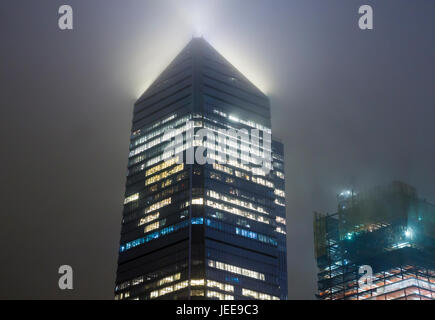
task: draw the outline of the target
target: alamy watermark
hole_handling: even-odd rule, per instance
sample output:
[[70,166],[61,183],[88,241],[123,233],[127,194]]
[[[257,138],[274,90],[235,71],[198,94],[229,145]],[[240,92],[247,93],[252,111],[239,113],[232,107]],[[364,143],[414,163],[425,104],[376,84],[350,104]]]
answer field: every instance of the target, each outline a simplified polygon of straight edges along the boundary
[[73,270],[71,266],[69,265],[61,265],[58,270],[58,273],[62,275],[59,279],[58,282],[59,289],[64,290],[72,290],[73,288]]
[[371,266],[369,265],[363,265],[361,266],[360,266],[358,271],[359,275],[363,275],[359,278],[358,283],[359,287],[361,290],[370,289],[372,285],[373,279],[373,271]]
[[214,129],[195,126],[195,121],[188,121],[183,130],[175,129],[171,129],[164,133],[163,140],[168,142],[163,154],[164,159],[175,159],[177,163],[194,164],[204,165],[217,163],[221,164],[252,165],[253,174],[267,175],[272,168],[271,139],[271,135],[268,131],[256,129]]
[[72,30],[73,28],[73,10],[71,6],[69,5],[61,5],[58,10],[58,14],[62,15],[58,18],[58,26],[60,30]]
[[361,30],[373,30],[373,8],[369,5],[363,5],[359,7],[358,12],[361,15],[358,21],[358,25]]

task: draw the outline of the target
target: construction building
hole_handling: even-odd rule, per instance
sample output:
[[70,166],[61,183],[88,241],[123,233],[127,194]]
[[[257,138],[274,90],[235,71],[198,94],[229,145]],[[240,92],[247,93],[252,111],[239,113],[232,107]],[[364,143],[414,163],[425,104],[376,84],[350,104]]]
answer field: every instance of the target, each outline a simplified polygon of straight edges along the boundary
[[315,213],[314,222],[314,233],[315,253],[318,269],[318,298],[326,300],[422,300],[435,299],[435,205],[419,198],[414,188],[402,182],[394,182],[387,186],[379,187],[359,193],[349,190],[338,195],[338,211],[333,214],[325,214]]

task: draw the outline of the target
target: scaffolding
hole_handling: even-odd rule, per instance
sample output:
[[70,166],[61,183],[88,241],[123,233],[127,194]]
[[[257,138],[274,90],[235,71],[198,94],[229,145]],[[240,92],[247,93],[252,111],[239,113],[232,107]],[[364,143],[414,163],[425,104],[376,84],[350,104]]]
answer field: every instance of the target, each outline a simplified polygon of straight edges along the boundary
[[[370,299],[435,299],[435,206],[418,198],[415,189],[401,182],[394,182],[389,186],[376,188],[360,194],[349,191],[342,193],[338,196],[338,212],[331,214],[314,213],[314,234],[315,252],[318,268],[318,299],[349,299],[353,300]],[[359,266],[370,266],[373,271],[371,283],[365,284],[360,282]]]

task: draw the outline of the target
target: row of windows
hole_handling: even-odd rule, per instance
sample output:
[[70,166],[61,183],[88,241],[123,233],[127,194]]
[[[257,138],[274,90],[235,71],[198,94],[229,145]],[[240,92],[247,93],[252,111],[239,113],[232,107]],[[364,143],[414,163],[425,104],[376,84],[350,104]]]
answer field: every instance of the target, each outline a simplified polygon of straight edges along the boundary
[[259,233],[233,226],[225,223],[214,221],[211,219],[206,219],[199,217],[192,219],[192,224],[201,224],[205,223],[208,227],[229,233],[233,233],[240,236],[255,240],[272,245],[277,246],[277,241],[270,237]]
[[209,217],[223,221],[231,221],[231,223],[237,225],[242,226],[247,228],[251,228],[251,227],[248,220],[241,218],[232,216],[222,212],[211,210],[206,210],[206,215]]
[[[151,150],[146,153],[143,153],[132,158],[129,158],[128,162],[129,174],[130,175],[141,171],[148,167],[156,164],[163,160],[167,160],[174,156],[174,154],[171,147],[175,145],[175,141],[171,141],[164,144],[160,144]],[[147,161],[139,165],[136,164],[143,162],[144,160],[148,160]]]
[[251,141],[253,146],[257,148],[258,147],[269,154],[271,153],[270,145],[261,145],[260,142],[267,141],[271,139],[271,131],[267,127],[264,131],[260,128],[247,128],[236,124],[240,124],[239,118],[232,116],[230,119],[231,121],[224,120],[224,121],[214,114],[207,112],[202,119],[206,120],[211,130],[219,131],[222,130],[222,126],[226,130],[232,130],[242,132],[250,132],[252,139]]
[[277,232],[285,235],[286,233],[285,228],[279,226],[274,230]]
[[151,205],[144,209],[144,214],[146,214],[153,211],[157,210],[170,204],[171,204],[171,197],[169,197]]
[[149,178],[145,180],[145,186],[155,183],[170,176],[183,170],[184,168],[184,164],[179,164],[172,168],[172,169],[164,171]]
[[[147,286],[148,288],[152,287],[158,287],[175,281],[180,280],[181,276],[181,273],[177,273],[165,277],[157,281],[153,282]],[[117,286],[116,286],[115,290],[117,291],[126,289],[130,287],[136,286],[143,283],[145,278],[143,275],[122,283]]]
[[232,121],[234,122],[238,122],[240,123],[251,127],[257,129],[270,133],[271,133],[271,129],[253,121],[249,120],[239,119],[239,118],[232,115],[229,115],[222,110],[214,107],[213,112],[216,114],[222,117],[227,118]]
[[219,180],[217,181],[222,181],[228,184],[234,184],[235,181],[234,178],[230,177],[225,177],[225,180],[223,176],[223,175],[218,173],[214,171],[210,171],[209,173],[209,177],[212,179]]
[[240,216],[263,223],[268,224],[270,224],[270,220],[267,218],[260,215],[256,214],[236,208],[232,206],[229,206],[225,204],[217,202],[207,199],[206,201],[206,205],[212,208],[219,209],[219,210],[228,212],[232,214]]
[[[210,128],[215,131],[221,131],[223,126],[228,131],[234,130],[232,131],[248,132],[248,129],[251,134],[253,144],[252,145],[256,147],[260,147],[263,150],[271,151],[270,146],[266,146],[269,148],[263,148],[265,147],[260,145],[260,142],[265,140],[265,138],[269,138],[270,134],[269,130],[263,130],[259,128],[247,128],[239,126],[234,126],[233,123],[237,123],[240,121],[232,121],[230,122],[225,120],[223,121],[218,117],[215,116],[215,114],[206,113],[203,118],[208,124]],[[236,118],[232,116],[231,120],[236,120]],[[263,132],[262,136],[259,132]]]
[[282,217],[278,216],[276,218],[276,222],[279,223],[286,225],[286,219]]
[[139,193],[135,193],[135,194],[129,196],[125,198],[124,203],[124,205],[137,200],[139,199]]
[[147,225],[144,229],[144,233],[147,233],[160,228],[166,224],[166,219],[162,219],[162,220],[157,221],[153,223]]
[[208,265],[209,267],[214,268],[232,273],[237,274],[256,279],[260,280],[265,281],[265,275],[262,273],[247,269],[232,265],[217,261],[213,260],[208,260]]
[[[163,190],[153,195],[142,198],[139,193],[139,198],[141,198],[141,202],[136,202],[128,204],[124,208],[124,215],[140,207],[140,205],[145,203],[148,204],[153,203],[147,207],[144,211],[145,214],[149,212],[160,208],[162,203],[173,195],[187,189],[186,183],[180,183]],[[170,199],[166,205],[171,203]],[[172,181],[168,181],[169,186]],[[163,198],[165,200],[158,201]]]
[[[247,174],[229,167],[221,164],[215,163],[213,165],[213,169],[224,172],[224,173],[235,176],[239,178],[243,178],[249,181],[251,181],[255,183],[260,184],[267,187],[274,188],[274,184],[268,180],[264,179],[265,178],[259,177],[251,176]],[[253,171],[249,168],[247,168],[247,171]],[[244,170],[246,170],[245,167]]]
[[279,178],[284,180],[285,178],[284,173],[280,171],[276,170],[275,169],[275,173],[278,178],[279,176]]
[[216,298],[220,300],[234,300],[234,296],[232,295],[222,293],[214,291],[208,290],[207,291],[206,296],[209,298]]
[[[229,150],[218,150],[215,145],[207,142],[203,143],[200,141],[194,144],[197,146],[204,146],[209,151],[214,151],[212,152],[208,152],[207,157],[213,161],[208,160],[208,163],[217,162],[221,164],[223,163],[248,171],[252,172],[252,174],[265,176],[271,169],[271,165],[268,161],[264,161],[265,157],[256,157],[258,158],[251,157],[243,153],[241,154],[235,151]],[[262,164],[265,168],[259,167],[252,167],[247,165],[247,163],[252,163],[256,165]],[[243,160],[239,162],[238,159]],[[229,156],[227,160],[227,155]]]
[[147,125],[147,129],[144,131],[141,130],[143,129],[139,129],[133,132],[132,135],[131,140],[137,139],[138,138],[145,133],[150,131],[151,130],[176,118],[177,114],[173,114],[164,119],[156,121],[155,123],[151,125]]
[[159,212],[155,212],[157,213],[150,214],[140,219],[138,226],[141,226],[145,224],[155,220],[159,218],[160,214]]
[[[163,133],[168,130],[178,126],[178,125],[186,123],[187,121],[191,119],[191,115],[186,115],[186,116],[179,118],[175,121],[174,121],[170,124],[159,128],[159,129],[153,131],[146,135],[143,134],[140,138],[134,132],[134,138],[135,140],[131,143],[131,147],[134,147],[139,145]],[[176,114],[174,114],[163,120],[158,122],[151,126],[146,126],[150,129],[147,132],[176,118]],[[139,129],[136,133],[140,131]]]
[[[171,203],[167,205],[161,206],[165,211],[170,212],[174,212],[186,208],[185,199],[189,197],[189,193],[186,188],[186,184],[182,183],[179,187],[182,191],[176,194],[171,197]],[[154,210],[147,210],[146,213],[143,208],[139,210],[128,210],[124,209],[124,213],[122,221],[123,225],[139,219],[143,218],[148,213],[152,212]],[[147,207],[148,209],[155,205],[155,203]],[[157,207],[153,209],[157,212]]]
[[[156,164],[163,160],[166,161],[173,161],[172,165],[178,162],[178,157],[174,156],[174,154],[172,150],[167,151],[162,153],[162,152],[158,150],[155,152],[160,152],[159,155],[149,159],[144,163],[140,165],[133,167],[128,170],[128,176],[130,176],[138,173],[148,167]],[[186,148],[184,150],[188,148],[186,146]],[[150,175],[151,173],[147,174]],[[163,149],[167,147],[162,148]],[[178,149],[177,152],[179,152]],[[141,161],[145,159],[140,160]],[[157,169],[156,172],[158,171]]]
[[[193,139],[194,128],[202,128],[202,121],[188,121],[185,125],[177,129],[173,129],[165,132],[163,136],[156,139],[144,145],[139,146],[131,151],[129,156],[128,167],[132,166],[147,159],[147,162],[139,167],[133,168],[129,172],[135,173],[144,169],[144,167],[152,165],[168,158],[193,146],[202,146],[202,141],[197,138]],[[153,149],[144,154],[144,150]]]
[[[234,286],[226,283],[223,283],[207,279],[205,282],[204,279],[191,279],[191,286],[203,286],[205,285],[210,288],[216,288],[222,291],[230,292],[234,292]],[[158,287],[177,281],[181,279],[181,273],[176,273],[161,279],[151,284],[151,287]],[[136,278],[131,281],[127,281],[119,286],[120,289],[124,289],[128,287],[137,285],[143,283],[143,276],[141,276]],[[126,293],[117,296],[115,299],[119,299],[126,298],[130,295],[127,291]],[[160,290],[156,290],[150,295],[155,296],[160,293]],[[167,292],[168,290],[167,288],[163,288],[161,292]]]
[[162,136],[142,145],[130,151],[129,156],[129,158],[131,158],[138,154],[139,154],[155,146],[164,142],[169,142],[173,138],[177,136],[194,127],[193,122],[189,121],[187,121],[184,125],[176,129],[170,128],[171,130],[162,130],[159,134],[164,132],[163,136]]
[[138,246],[148,242],[154,240],[171,233],[186,227],[188,226],[189,222],[190,221],[186,220],[170,226],[169,226],[140,238],[126,243],[121,245],[120,248],[120,252],[124,252]]
[[[218,193],[225,194],[231,197],[234,197],[246,201],[252,202],[256,205],[263,206],[263,208],[268,210],[275,207],[273,203],[274,199],[272,192],[262,187],[248,182],[237,180],[233,184],[229,184],[224,181],[217,179],[216,180],[223,183],[217,183],[213,181],[207,179],[204,184],[204,188],[207,190],[212,190]],[[212,176],[212,173],[217,174],[213,171],[209,172],[209,176]]]
[[[207,279],[192,279],[190,282],[191,287],[205,286],[208,288],[214,288],[231,293],[234,293],[234,286],[229,284]],[[149,298],[153,299],[185,288],[189,285],[188,279],[176,284],[152,291]],[[258,300],[279,300],[279,298],[268,294],[244,288],[242,288],[242,296],[251,297]],[[154,282],[152,286],[157,286],[157,287],[171,283],[180,280],[181,276],[180,272],[175,274],[171,275]],[[226,293],[217,292],[212,290],[207,290],[206,296],[210,298],[217,298],[220,300],[234,300],[233,296]],[[126,292],[115,296],[115,300],[122,299],[130,298],[130,292]],[[204,290],[192,290],[191,295],[194,296],[204,296]],[[143,282],[143,276],[136,278],[131,282],[133,286]]]
[[262,207],[258,205],[253,204],[253,203],[236,198],[232,197],[216,192],[212,190],[207,190],[207,196],[219,200],[248,209],[255,211],[259,213],[269,215],[269,212],[268,212]]
[[[158,290],[152,291],[150,294],[150,298],[152,299],[177,291],[185,288],[189,285],[188,279],[179,283],[172,285],[166,287]],[[225,284],[210,280],[206,280],[207,287],[216,287],[224,291],[234,292],[234,287],[231,285]],[[234,300],[234,296],[227,294],[214,291],[210,290],[207,290],[206,296],[210,298],[217,298],[221,300]],[[205,286],[205,279],[193,279],[189,282],[192,287],[199,286]],[[192,296],[204,296],[204,290],[192,290]]]
[[284,191],[277,188],[275,190],[274,188],[274,193],[278,196],[285,198],[285,193]]
[[262,242],[276,246],[277,246],[277,244],[276,240],[267,236],[248,230],[236,227],[236,234],[245,237]]
[[145,193],[152,193],[156,192],[160,189],[163,189],[169,186],[181,181],[182,180],[187,179],[188,175],[188,173],[189,172],[186,171],[182,172],[173,177],[171,177],[162,181],[161,183],[153,185],[145,189]]
[[179,162],[179,158],[178,157],[174,157],[159,164],[145,171],[145,177],[147,177],[165,169],[166,169]]
[[[164,180],[147,188],[145,188],[143,192],[135,194],[134,200],[142,199],[140,202],[134,202],[129,200],[127,204],[125,204],[124,211],[125,216],[129,212],[133,211],[137,209],[145,204],[151,204],[158,201],[162,199],[168,198],[180,192],[188,189],[187,183],[181,181],[188,178],[188,172],[186,171],[181,172],[181,173]],[[178,196],[174,196],[174,200]],[[161,191],[157,193],[160,189]]]
[[176,274],[168,276],[158,281],[157,282],[157,286],[160,286],[169,283],[179,280],[180,280],[181,276],[181,273],[176,273]]
[[264,157],[268,157],[270,160],[270,149],[264,147],[264,145],[260,145],[260,137],[254,134],[256,132],[249,132],[245,129],[240,130],[232,129],[228,129],[228,133],[224,130],[208,123],[204,123],[204,128],[215,133],[214,134],[212,141],[208,140],[209,138],[208,136],[206,141],[212,142],[216,142],[212,145],[218,146],[221,151],[223,147],[225,150],[229,149],[235,151],[240,151],[246,155],[250,154],[249,155],[263,158]]
[[285,202],[280,199],[276,198],[274,201],[275,204],[281,206],[285,207]]
[[255,291],[243,288],[242,289],[242,295],[244,296],[251,297],[258,300],[280,300],[278,297],[274,296],[268,294]]
[[207,287],[216,288],[217,288],[222,291],[233,292],[234,292],[234,286],[229,284],[219,282],[212,280],[207,280]]
[[168,294],[173,292],[178,291],[187,287],[188,285],[188,281],[186,280],[173,285],[168,286],[158,290],[152,291],[150,294],[150,298],[152,299]]

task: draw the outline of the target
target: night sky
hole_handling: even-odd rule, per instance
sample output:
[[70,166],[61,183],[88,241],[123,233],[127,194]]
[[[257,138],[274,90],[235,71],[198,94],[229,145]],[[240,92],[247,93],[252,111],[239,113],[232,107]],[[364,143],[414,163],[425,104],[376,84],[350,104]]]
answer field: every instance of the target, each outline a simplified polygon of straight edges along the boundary
[[[351,185],[357,190],[399,179],[416,187],[423,198],[435,203],[435,0],[327,0],[129,1],[87,0],[39,1],[1,0],[0,5],[0,126],[1,155],[0,182],[1,211],[0,298],[112,299],[114,286],[133,103],[146,88],[194,35],[202,35],[236,67],[269,96],[271,101],[273,133],[285,143],[286,173],[289,299],[313,299],[316,287],[312,226],[313,211],[332,212],[336,207],[336,194]],[[66,3],[74,8],[74,31],[60,31],[58,27],[58,7]],[[374,10],[374,31],[361,31],[358,27],[358,7],[370,3]],[[58,267],[64,264],[72,265],[74,272],[74,291],[58,290]]]

